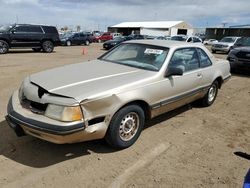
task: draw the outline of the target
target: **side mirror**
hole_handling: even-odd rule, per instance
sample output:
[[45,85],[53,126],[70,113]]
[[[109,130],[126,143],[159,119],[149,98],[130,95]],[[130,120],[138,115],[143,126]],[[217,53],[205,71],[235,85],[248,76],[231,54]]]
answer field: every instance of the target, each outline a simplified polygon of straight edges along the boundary
[[181,76],[182,74],[183,76],[184,70],[184,65],[183,67],[179,66],[180,67],[168,67],[168,68],[164,76],[167,77],[177,75]]

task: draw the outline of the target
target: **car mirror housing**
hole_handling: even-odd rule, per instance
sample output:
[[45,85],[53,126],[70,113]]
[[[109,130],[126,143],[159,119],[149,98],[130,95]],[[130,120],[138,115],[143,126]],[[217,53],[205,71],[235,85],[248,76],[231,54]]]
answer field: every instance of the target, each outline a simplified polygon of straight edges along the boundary
[[166,77],[178,75],[180,76],[183,75],[184,71],[182,67],[168,67],[167,71],[166,71],[164,76]]

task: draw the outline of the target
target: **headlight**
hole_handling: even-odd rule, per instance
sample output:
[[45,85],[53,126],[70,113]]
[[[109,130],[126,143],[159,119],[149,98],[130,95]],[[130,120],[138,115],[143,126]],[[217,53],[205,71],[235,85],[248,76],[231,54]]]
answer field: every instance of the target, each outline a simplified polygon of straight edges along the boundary
[[116,45],[118,43],[111,43],[111,45]]
[[71,106],[73,107],[67,106],[63,106],[51,104],[49,104],[45,112],[45,116],[49,117],[50,118],[55,119],[60,121],[69,122],[81,120],[83,119],[83,115],[80,106]]

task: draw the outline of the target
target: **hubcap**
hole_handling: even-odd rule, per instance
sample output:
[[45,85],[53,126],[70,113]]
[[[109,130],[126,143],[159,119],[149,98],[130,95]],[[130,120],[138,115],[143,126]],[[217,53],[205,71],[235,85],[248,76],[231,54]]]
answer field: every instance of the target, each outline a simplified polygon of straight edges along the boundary
[[214,85],[212,85],[208,92],[208,101],[211,102],[214,100],[216,93],[216,86]]
[[49,52],[52,51],[52,47],[53,49],[52,44],[52,43],[48,41],[44,43],[44,47],[48,53]]
[[70,46],[71,44],[71,42],[69,41],[67,41],[67,46]]
[[119,130],[119,134],[120,138],[124,141],[128,141],[132,139],[136,134],[138,130],[139,126],[139,118],[138,114],[134,112],[131,112],[124,116],[120,124]]

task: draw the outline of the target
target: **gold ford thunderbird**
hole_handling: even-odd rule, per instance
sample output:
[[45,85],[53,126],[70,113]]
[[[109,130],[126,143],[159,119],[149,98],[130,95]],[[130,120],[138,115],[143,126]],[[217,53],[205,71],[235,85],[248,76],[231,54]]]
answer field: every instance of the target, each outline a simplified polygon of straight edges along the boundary
[[215,101],[218,90],[230,76],[228,61],[217,59],[201,44],[195,44],[173,41],[151,40],[139,40],[137,41],[127,41],[112,49],[97,59],[89,62],[69,65],[45,71],[28,76],[23,82],[18,91],[14,92],[8,103],[6,119],[11,128],[13,128],[18,136],[31,135],[57,144],[80,142],[90,140],[105,138],[110,145],[119,148],[125,148],[131,146],[138,138],[146,121],[159,115],[194,101],[198,101],[204,106],[210,106]]

